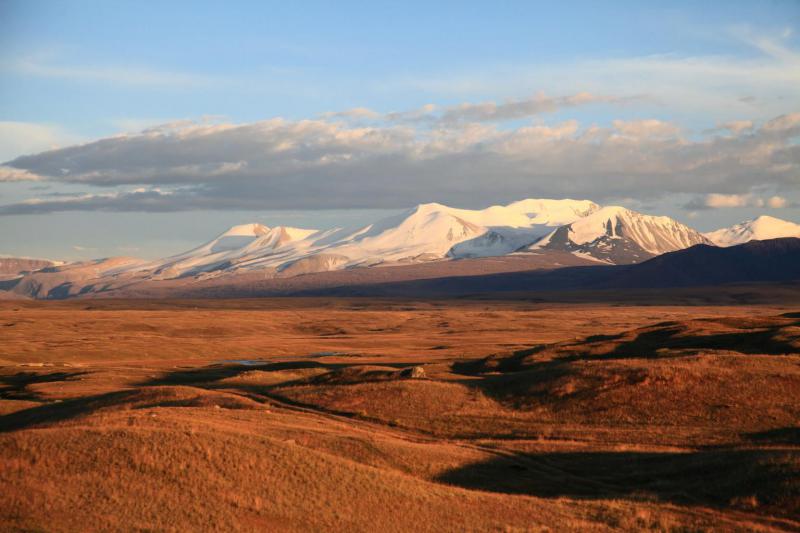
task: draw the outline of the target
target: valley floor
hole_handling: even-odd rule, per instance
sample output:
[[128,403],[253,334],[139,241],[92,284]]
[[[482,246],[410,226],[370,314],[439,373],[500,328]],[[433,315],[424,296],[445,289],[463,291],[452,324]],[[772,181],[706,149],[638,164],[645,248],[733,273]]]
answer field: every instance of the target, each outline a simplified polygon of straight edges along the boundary
[[340,531],[539,531],[645,530],[800,531],[800,307],[791,299],[759,305],[654,305],[650,302],[621,303],[445,300],[305,299],[244,300],[0,302],[0,529],[29,531],[145,530]]

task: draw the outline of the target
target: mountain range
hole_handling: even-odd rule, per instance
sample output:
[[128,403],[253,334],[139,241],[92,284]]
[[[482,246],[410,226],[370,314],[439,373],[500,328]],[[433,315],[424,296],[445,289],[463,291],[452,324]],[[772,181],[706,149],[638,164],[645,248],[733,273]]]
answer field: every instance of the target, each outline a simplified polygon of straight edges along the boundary
[[[587,200],[526,199],[503,206],[494,206],[481,210],[458,209],[435,203],[423,204],[360,228],[318,230],[282,226],[270,227],[256,223],[234,226],[202,246],[168,258],[152,260],[119,257],[66,264],[22,265],[14,278],[0,283],[0,289],[22,297],[59,298],[87,295],[133,295],[151,293],[154,287],[186,291],[188,287],[222,287],[264,280],[284,280],[305,275],[304,282],[322,279],[320,273],[358,271],[356,279],[386,279],[388,271],[396,276],[402,269],[374,271],[376,267],[407,267],[398,279],[414,279],[486,274],[533,269],[549,269],[585,265],[627,265],[641,263],[667,253],[702,245],[706,247],[728,247],[755,240],[800,236],[800,225],[767,216],[704,234],[668,217],[647,215],[619,206],[602,206]],[[279,281],[284,286],[303,286],[296,281]],[[340,275],[328,275],[330,279],[345,279]]]

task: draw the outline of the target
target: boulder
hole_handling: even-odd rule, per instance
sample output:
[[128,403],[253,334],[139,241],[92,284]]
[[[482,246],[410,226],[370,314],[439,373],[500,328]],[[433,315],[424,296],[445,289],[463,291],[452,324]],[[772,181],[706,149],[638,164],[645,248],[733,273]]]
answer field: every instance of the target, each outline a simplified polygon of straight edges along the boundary
[[400,376],[405,378],[416,379],[421,379],[426,377],[426,372],[422,366],[415,366],[404,369],[400,372]]

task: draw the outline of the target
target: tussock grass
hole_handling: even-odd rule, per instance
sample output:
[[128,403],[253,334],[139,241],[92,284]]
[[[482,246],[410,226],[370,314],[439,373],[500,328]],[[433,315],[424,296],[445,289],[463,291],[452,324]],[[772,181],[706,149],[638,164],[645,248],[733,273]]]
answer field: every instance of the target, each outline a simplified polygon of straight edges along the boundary
[[[0,530],[65,531],[606,531],[741,531],[800,530],[800,362],[797,312],[776,309],[587,307],[546,311],[526,304],[411,304],[363,302],[324,307],[288,302],[268,311],[261,307],[221,310],[174,303],[172,308],[127,309],[112,302],[78,312],[67,304],[20,306],[9,345],[0,345],[0,352],[41,366],[0,366]],[[53,320],[53,362],[38,338],[25,339],[26,321]],[[60,357],[78,351],[92,323],[106,329],[86,343],[86,353],[68,367]],[[257,365],[226,363],[221,360],[254,357],[247,347],[259,346]],[[338,355],[289,356],[304,345],[303,351],[339,351]],[[425,375],[413,380],[402,370],[422,365]],[[280,330],[299,316],[299,329]],[[119,353],[109,344],[114,337],[121,341]],[[275,319],[256,334],[266,317]],[[228,344],[233,353],[214,353]],[[18,311],[0,306],[7,317]]]

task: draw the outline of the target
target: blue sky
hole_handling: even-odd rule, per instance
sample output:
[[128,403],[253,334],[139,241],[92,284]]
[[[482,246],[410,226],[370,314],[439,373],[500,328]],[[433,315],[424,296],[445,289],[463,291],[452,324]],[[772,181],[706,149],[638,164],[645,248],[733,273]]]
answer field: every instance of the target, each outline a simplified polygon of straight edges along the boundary
[[[797,132],[793,121],[769,122],[800,111],[800,2],[441,2],[437,3],[319,2],[49,2],[0,0],[0,161],[10,163],[0,178],[0,253],[76,258],[120,254],[151,256],[180,251],[236,223],[252,220],[310,226],[368,221],[379,209],[389,211],[426,199],[470,207],[528,196],[578,196],[666,213],[706,231],[762,212],[799,221]],[[738,149],[754,154],[773,154],[743,170],[733,156]],[[361,163],[292,166],[322,154]],[[262,157],[283,140],[292,145],[292,160]],[[199,138],[212,132],[220,151],[213,160]],[[141,130],[180,120],[188,121],[155,130],[147,139],[135,137]],[[660,162],[659,168],[629,156],[632,149]],[[570,161],[586,161],[585,176],[578,176]],[[70,154],[47,151],[89,142]],[[722,163],[689,176],[709,159]],[[738,198],[727,202],[709,200],[714,193]],[[593,126],[603,131],[601,140],[588,139]],[[617,153],[619,135],[626,136],[625,150]],[[284,121],[250,128],[279,116]],[[483,174],[468,175],[463,169],[478,168]],[[342,114],[357,107],[368,112]],[[108,159],[119,153],[116,168]]]

